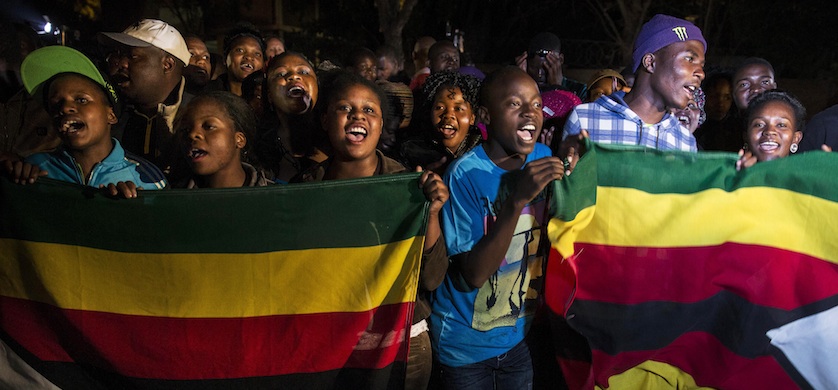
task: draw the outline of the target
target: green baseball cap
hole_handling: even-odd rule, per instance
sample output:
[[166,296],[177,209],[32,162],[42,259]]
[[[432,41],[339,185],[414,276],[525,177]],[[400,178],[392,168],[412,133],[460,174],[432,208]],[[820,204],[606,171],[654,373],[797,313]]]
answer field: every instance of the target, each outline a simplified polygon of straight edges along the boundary
[[36,50],[27,55],[21,65],[21,75],[24,86],[28,92],[32,94],[55,76],[64,73],[75,73],[87,77],[102,87],[111,105],[115,105],[118,99],[115,89],[108,83],[95,65],[82,53],[67,46],[48,46]]

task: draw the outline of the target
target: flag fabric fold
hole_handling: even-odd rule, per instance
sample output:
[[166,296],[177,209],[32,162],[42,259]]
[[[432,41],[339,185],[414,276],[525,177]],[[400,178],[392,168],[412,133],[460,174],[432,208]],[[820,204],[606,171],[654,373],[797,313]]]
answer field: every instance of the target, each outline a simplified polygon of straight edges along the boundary
[[60,388],[399,388],[403,382],[409,335],[423,245],[427,206],[415,173],[354,180],[242,189],[149,191],[134,199],[111,199],[92,189],[48,180],[24,187],[0,179],[0,338],[27,363]]
[[[811,362],[834,361],[838,355],[832,349],[801,347],[807,343],[834,343],[838,338],[824,320],[816,321],[821,327],[789,325],[815,317],[826,318],[838,304],[838,221],[838,179],[833,172],[838,163],[838,155],[816,152],[758,164],[739,172],[734,169],[735,154],[663,152],[633,147],[588,144],[588,153],[581,159],[573,174],[553,186],[552,218],[547,231],[553,246],[545,284],[545,300],[552,311],[563,315],[568,325],[588,341],[591,356],[587,366],[560,356],[570,387],[629,388],[708,388],[731,389],[776,388],[810,388],[815,384],[838,386],[834,375]],[[806,329],[822,329],[817,336],[806,334]]]

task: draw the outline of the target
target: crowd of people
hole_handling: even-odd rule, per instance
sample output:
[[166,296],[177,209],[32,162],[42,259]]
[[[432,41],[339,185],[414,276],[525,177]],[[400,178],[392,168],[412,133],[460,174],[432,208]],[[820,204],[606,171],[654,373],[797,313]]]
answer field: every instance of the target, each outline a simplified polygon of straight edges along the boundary
[[[739,168],[811,150],[832,150],[838,137],[830,124],[838,119],[835,107],[822,112],[805,128],[806,109],[792,94],[779,90],[771,63],[756,57],[745,60],[733,72],[705,75],[707,44],[699,28],[683,19],[658,14],[644,24],[635,43],[631,64],[624,69],[602,69],[585,83],[564,76],[561,40],[549,31],[535,35],[526,50],[507,64],[496,64],[488,74],[463,59],[460,48],[449,41],[425,37],[416,38],[412,54],[415,74],[407,76],[403,56],[391,47],[359,48],[342,61],[313,62],[279,37],[265,35],[248,23],[239,24],[225,36],[219,62],[214,60],[201,36],[184,35],[166,22],[145,18],[121,32],[103,32],[97,35],[98,52],[85,54],[67,46],[20,45],[21,53],[5,55],[11,69],[5,74],[2,160],[5,177],[24,186],[44,177],[100,188],[114,197],[133,198],[149,190],[251,187],[375,176],[421,170],[420,184],[431,206],[412,330],[405,388],[427,389],[432,378],[447,389],[519,389],[533,386],[533,362],[526,338],[538,306],[546,224],[544,187],[570,173],[583,154],[584,140],[687,152],[719,151],[740,152]],[[514,176],[514,186],[502,190],[502,182]]]

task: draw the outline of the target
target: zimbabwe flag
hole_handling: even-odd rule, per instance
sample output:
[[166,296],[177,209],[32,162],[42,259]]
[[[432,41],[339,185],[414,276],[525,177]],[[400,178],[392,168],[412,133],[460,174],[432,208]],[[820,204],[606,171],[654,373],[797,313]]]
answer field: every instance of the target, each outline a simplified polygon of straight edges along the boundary
[[[570,327],[581,334],[590,345],[588,370],[567,372],[570,387],[626,389],[707,388],[736,389],[838,388],[838,264],[838,154],[816,152],[758,164],[741,172],[734,171],[735,155],[719,153],[695,154],[590,144],[590,150],[580,161],[572,175],[554,186],[554,213],[548,229],[553,248],[547,271],[545,299],[552,310],[563,315]],[[585,367],[578,361],[562,359],[565,367]]]
[[251,388],[385,388],[402,386],[426,220],[427,206],[415,173],[354,180],[242,189],[146,191],[137,199],[109,199],[91,188],[46,180],[22,187],[0,179],[0,336],[22,359],[49,380],[63,389],[124,388]]

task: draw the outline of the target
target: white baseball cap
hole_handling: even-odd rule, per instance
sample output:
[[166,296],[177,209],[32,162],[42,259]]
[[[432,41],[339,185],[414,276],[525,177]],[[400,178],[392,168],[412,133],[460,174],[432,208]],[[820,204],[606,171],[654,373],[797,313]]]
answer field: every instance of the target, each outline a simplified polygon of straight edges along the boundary
[[186,65],[188,66],[191,55],[188,50],[186,43],[179,31],[167,23],[160,20],[152,19],[144,19],[139,22],[129,27],[121,33],[100,33],[104,36],[114,41],[133,47],[144,47],[153,46],[161,49],[181,60]]

